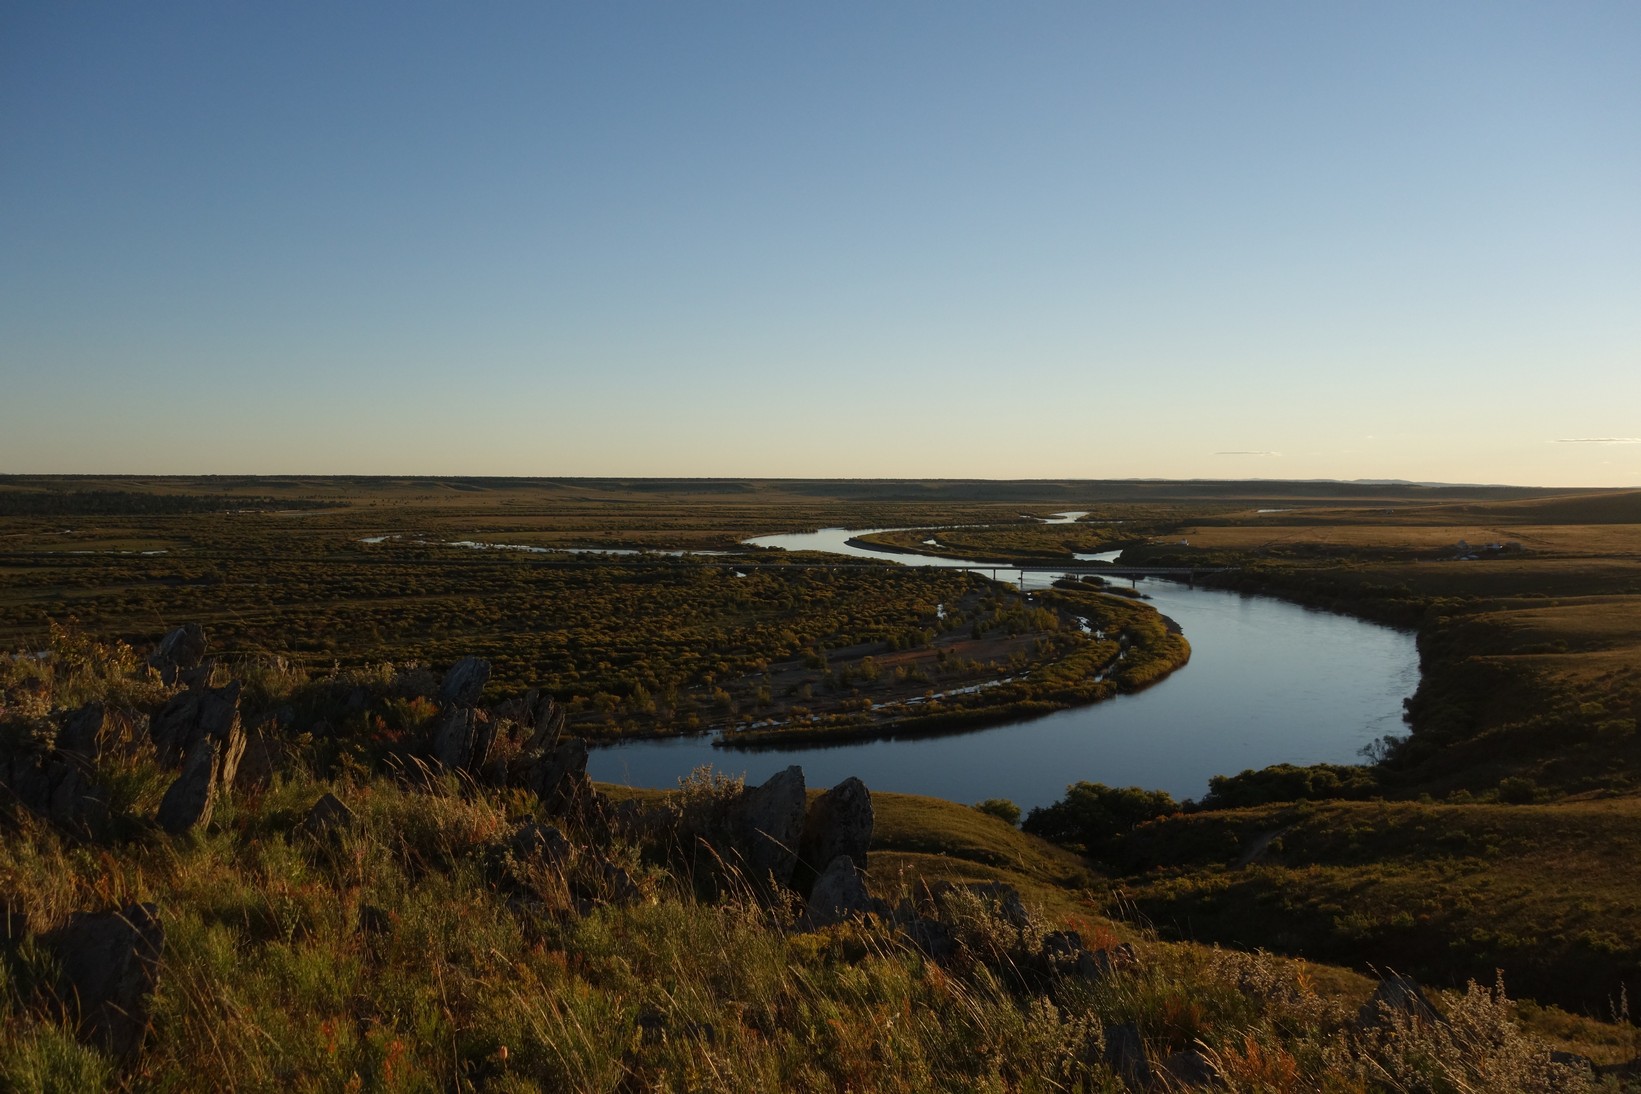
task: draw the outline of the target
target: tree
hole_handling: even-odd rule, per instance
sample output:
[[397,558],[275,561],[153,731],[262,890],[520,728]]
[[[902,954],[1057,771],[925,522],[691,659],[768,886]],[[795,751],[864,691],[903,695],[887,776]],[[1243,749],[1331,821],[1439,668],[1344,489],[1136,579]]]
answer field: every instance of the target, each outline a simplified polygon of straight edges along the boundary
[[1091,853],[1146,821],[1178,811],[1179,806],[1166,791],[1148,791],[1138,787],[1114,788],[1102,784],[1080,781],[1068,787],[1065,798],[1047,807],[1034,807],[1027,815],[1022,827],[1027,832],[1058,843],[1081,847]]

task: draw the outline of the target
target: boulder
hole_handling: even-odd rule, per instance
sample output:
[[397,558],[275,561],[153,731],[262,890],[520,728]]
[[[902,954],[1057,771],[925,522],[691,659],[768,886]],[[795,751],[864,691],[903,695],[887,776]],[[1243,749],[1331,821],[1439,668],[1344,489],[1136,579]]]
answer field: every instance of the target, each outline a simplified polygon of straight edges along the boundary
[[495,725],[485,713],[470,707],[450,707],[444,713],[434,735],[433,747],[435,759],[447,770],[477,773],[483,766],[495,738]]
[[1405,1015],[1419,1022],[1445,1022],[1414,980],[1391,972],[1379,984],[1370,998],[1359,1010],[1357,1022],[1362,1029],[1383,1025],[1388,1012]]
[[159,807],[156,819],[161,828],[172,834],[180,834],[200,825],[209,823],[214,804],[221,766],[218,743],[209,737],[200,737],[190,750],[181,772],[166,792]]
[[738,826],[744,851],[747,873],[755,883],[763,884],[771,880],[778,886],[791,886],[798,858],[798,847],[803,831],[806,809],[805,781],[801,767],[793,765],[772,776],[762,784],[745,792],[739,807]]
[[563,864],[570,856],[572,848],[568,839],[555,827],[542,825],[532,820],[523,822],[510,836],[506,844],[506,851],[520,861],[540,861],[552,865]]
[[1104,1063],[1133,1090],[1146,1090],[1152,1086],[1155,1079],[1146,1054],[1144,1042],[1137,1025],[1131,1022],[1105,1027]]
[[148,664],[158,671],[163,681],[168,685],[174,685],[183,677],[200,666],[209,647],[202,629],[198,624],[190,623],[179,627],[166,634],[148,658]]
[[490,675],[491,667],[488,660],[474,657],[465,657],[455,663],[445,674],[438,692],[438,699],[442,705],[470,707],[475,705]]
[[75,913],[66,924],[43,939],[59,960],[60,976],[56,994],[76,1027],[79,1036],[127,1062],[137,1054],[149,1024],[149,999],[155,986],[164,945],[164,931],[154,904],[134,904],[117,913]]
[[851,777],[837,784],[809,805],[799,844],[799,857],[812,869],[818,871],[825,868],[839,855],[848,855],[861,870],[867,869],[867,854],[873,827],[873,811],[870,792],[859,778]]
[[354,812],[332,793],[327,792],[320,797],[310,809],[299,827],[301,831],[315,838],[323,838],[335,833],[350,830],[355,822]]
[[527,779],[529,787],[535,792],[549,814],[565,814],[592,799],[592,786],[586,772],[587,754],[585,743],[580,738],[570,738],[544,752],[531,764]]
[[241,685],[236,681],[220,688],[196,687],[174,696],[154,717],[150,725],[150,735],[162,763],[174,766],[182,763],[201,737],[210,737],[222,745],[221,756],[225,782],[231,783],[244,749],[244,734],[239,712]]
[[77,837],[91,839],[102,835],[108,816],[108,797],[106,789],[99,784],[89,763],[77,753],[64,753],[52,748],[43,737],[31,737],[19,742],[15,750],[0,756],[0,787],[6,788],[21,804]]
[[808,903],[807,918],[809,925],[814,928],[829,926],[843,921],[855,915],[874,911],[875,905],[866,888],[864,875],[849,855],[838,855],[815,881]]
[[1159,1063],[1158,1069],[1174,1086],[1195,1087],[1215,1085],[1219,1084],[1219,1072],[1210,1058],[1198,1049],[1185,1049],[1172,1053]]

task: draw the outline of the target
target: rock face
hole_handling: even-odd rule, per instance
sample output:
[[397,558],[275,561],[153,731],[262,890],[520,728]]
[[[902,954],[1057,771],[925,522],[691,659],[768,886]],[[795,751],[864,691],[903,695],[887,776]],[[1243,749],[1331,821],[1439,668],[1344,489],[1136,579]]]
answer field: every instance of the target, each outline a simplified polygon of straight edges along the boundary
[[817,872],[825,868],[839,855],[848,855],[861,870],[867,869],[867,854],[873,827],[873,811],[870,792],[859,778],[851,777],[837,784],[809,805],[799,845],[799,856],[809,867]]
[[163,638],[148,659],[148,663],[159,672],[163,681],[168,685],[174,685],[194,670],[200,667],[207,651],[208,645],[202,628],[197,624],[186,624],[171,631]]
[[129,714],[107,707],[103,703],[93,702],[71,713],[63,722],[57,736],[56,743],[58,751],[92,764],[112,748],[129,747],[134,736],[135,723]]
[[67,753],[54,749],[43,738],[24,740],[10,754],[0,754],[0,785],[10,790],[20,803],[72,834],[84,838],[96,838],[103,831],[108,815],[107,792],[96,781],[88,761],[76,753]]
[[810,896],[807,916],[810,926],[817,928],[839,923],[856,914],[863,914],[874,910],[874,903],[866,888],[864,875],[849,855],[838,855],[817,878]]
[[511,835],[506,844],[506,851],[521,861],[540,861],[550,865],[561,865],[569,859],[572,849],[570,842],[556,827],[541,825],[534,821],[524,821]]
[[332,793],[327,792],[320,797],[310,809],[300,826],[300,830],[316,839],[326,837],[335,832],[345,831],[352,828],[355,821],[353,811]]
[[435,758],[446,770],[476,773],[484,766],[495,737],[495,724],[485,713],[470,707],[451,707],[445,711],[435,732],[433,745]]
[[531,766],[528,776],[528,785],[536,794],[551,815],[568,812],[580,804],[590,801],[592,796],[591,782],[586,773],[587,753],[585,743],[576,737],[559,743],[539,756]]
[[1379,983],[1372,997],[1360,1009],[1357,1020],[1360,1027],[1367,1028],[1383,1024],[1387,1011],[1408,1015],[1417,1021],[1438,1023],[1446,1021],[1435,1009],[1416,982],[1409,978],[1392,973]]
[[491,673],[490,663],[483,658],[465,657],[454,664],[446,673],[439,688],[438,699],[442,705],[449,706],[471,707],[475,705]]
[[118,913],[76,913],[65,926],[45,936],[46,945],[57,955],[61,971],[57,995],[76,1025],[80,1036],[126,1061],[137,1055],[149,1023],[148,1001],[157,980],[159,962],[164,946],[164,931],[154,904],[135,904]]
[[778,886],[791,886],[798,859],[798,848],[804,825],[806,800],[804,776],[801,767],[793,765],[771,777],[759,786],[746,791],[740,805],[738,820],[747,873],[758,884],[771,880]]
[[246,746],[246,737],[235,722],[233,731],[225,741],[206,734],[195,740],[184,761],[182,771],[166,792],[156,816],[157,823],[167,832],[178,834],[209,823],[216,798],[230,790]]
[[150,734],[161,762],[170,765],[180,764],[191,754],[197,741],[208,736],[219,744],[223,766],[223,781],[231,784],[245,746],[239,710],[241,685],[236,681],[220,688],[196,687],[174,696],[154,717],[150,726]]

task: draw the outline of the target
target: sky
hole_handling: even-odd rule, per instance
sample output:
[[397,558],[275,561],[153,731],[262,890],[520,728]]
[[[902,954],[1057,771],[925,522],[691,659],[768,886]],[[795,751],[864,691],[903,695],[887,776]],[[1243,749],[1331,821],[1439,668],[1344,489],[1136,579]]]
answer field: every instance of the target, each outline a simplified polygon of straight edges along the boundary
[[458,3],[17,2],[0,5],[0,472],[1032,478],[1372,478],[1562,486],[1641,486],[1641,4],[1621,2],[1200,2]]

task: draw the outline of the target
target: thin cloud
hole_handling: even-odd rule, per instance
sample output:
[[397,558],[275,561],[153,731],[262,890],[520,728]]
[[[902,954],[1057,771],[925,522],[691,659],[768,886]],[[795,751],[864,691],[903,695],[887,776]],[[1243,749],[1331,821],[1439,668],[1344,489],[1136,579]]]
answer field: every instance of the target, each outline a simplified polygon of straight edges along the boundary
[[1216,456],[1257,456],[1276,457],[1282,455],[1278,452],[1266,450],[1259,451],[1253,450],[1231,450],[1229,451],[1218,451],[1213,454]]
[[1641,444],[1641,437],[1584,437],[1580,438],[1558,438],[1555,443],[1621,444]]

